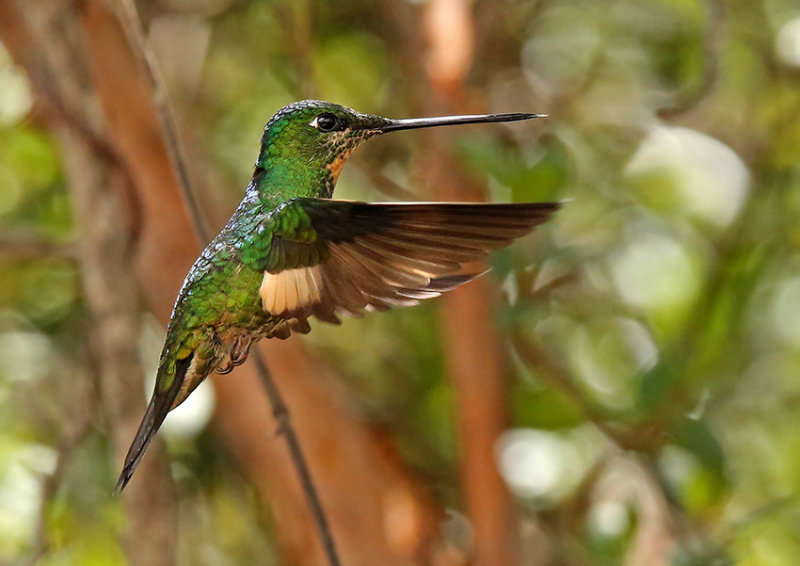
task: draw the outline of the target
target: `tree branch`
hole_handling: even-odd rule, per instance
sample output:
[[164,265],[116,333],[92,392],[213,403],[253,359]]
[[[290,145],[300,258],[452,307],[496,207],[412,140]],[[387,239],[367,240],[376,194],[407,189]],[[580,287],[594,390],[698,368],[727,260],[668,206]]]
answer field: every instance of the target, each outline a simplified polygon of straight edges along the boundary
[[185,150],[182,144],[174,112],[155,57],[149,46],[137,9],[132,0],[116,0],[113,5],[118,8],[118,16],[139,65],[145,70],[144,75],[149,81],[153,99],[159,118],[169,159],[178,178],[184,202],[187,207],[200,247],[204,247],[214,236],[202,212],[186,165]]
[[[209,227],[202,214],[188,173],[187,162],[173,111],[154,56],[147,42],[141,22],[132,0],[117,0],[117,4],[121,9],[119,15],[135,54],[146,71],[163,130],[165,144],[172,164],[177,174],[183,197],[195,231],[202,246],[212,238]],[[279,424],[279,432],[285,437],[292,462],[300,479],[311,512],[330,566],[340,566],[340,562],[328,521],[300,445],[299,440],[291,422],[290,413],[259,350],[254,349],[250,357],[255,363],[261,382],[273,408],[273,413]]]
[[[127,183],[125,172],[99,148],[87,131],[94,129],[77,125],[94,123],[94,100],[90,85],[82,80],[87,74],[80,27],[74,12],[57,3],[29,2],[22,11],[14,0],[0,0],[0,34],[13,58],[27,70],[38,96],[46,108],[69,108],[75,119],[65,119],[60,111],[48,113],[44,118],[61,148],[78,224],[82,230],[78,253],[87,306],[91,318],[90,337],[98,354],[104,409],[108,412],[113,446],[117,453],[123,453],[145,406],[141,386],[142,371],[138,357],[138,305],[135,278],[128,275],[132,269],[128,252],[130,233],[124,221],[131,214],[123,199]],[[148,464],[143,466],[140,486],[131,492],[125,502],[128,521],[124,543],[128,560],[133,565],[160,566],[172,563],[175,549],[175,505],[162,451],[157,444]]]

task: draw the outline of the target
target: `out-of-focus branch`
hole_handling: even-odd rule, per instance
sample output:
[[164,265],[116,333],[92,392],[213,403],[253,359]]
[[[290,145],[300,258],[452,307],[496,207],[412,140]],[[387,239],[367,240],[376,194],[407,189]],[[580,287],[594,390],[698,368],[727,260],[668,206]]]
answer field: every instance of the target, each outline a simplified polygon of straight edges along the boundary
[[632,488],[636,493],[635,499],[639,509],[636,533],[626,553],[623,566],[666,566],[672,563],[672,557],[676,549],[676,529],[685,523],[684,517],[671,503],[657,476],[650,468],[648,464],[640,461],[638,467],[641,472]]
[[[88,145],[71,131],[58,132],[67,163],[77,217],[83,229],[79,257],[88,307],[92,318],[92,342],[98,358],[101,377],[103,405],[112,424],[114,453],[120,456],[124,454],[135,432],[142,414],[142,391],[141,382],[143,374],[138,351],[138,310],[136,285],[126,251],[129,236],[118,220],[124,214],[112,185],[127,182],[122,174],[98,163]],[[162,448],[156,451],[161,457],[151,458],[133,491],[124,501],[132,528],[125,542],[131,564],[168,566],[173,563],[175,552],[174,496]],[[145,537],[149,544],[142,544],[140,537]]]
[[632,450],[653,453],[657,452],[668,439],[662,423],[658,421],[644,422],[637,423],[635,429],[623,426],[613,426],[601,407],[590,398],[576,384],[571,376],[543,349],[523,338],[520,330],[514,330],[510,336],[512,346],[519,357],[529,368],[534,368],[539,379],[564,393],[577,408],[585,419],[592,424],[615,446],[621,450]]
[[[545,352],[536,346],[525,341],[516,331],[512,336],[513,345],[522,360],[537,371],[537,377],[561,391],[577,406],[585,420],[590,422],[600,431],[615,450],[640,455],[634,461],[639,482],[636,488],[642,495],[637,497],[641,518],[634,541],[626,555],[626,566],[639,566],[647,564],[666,564],[678,541],[685,543],[702,538],[700,530],[694,525],[680,504],[673,496],[663,479],[653,458],[669,440],[663,424],[658,421],[636,424],[635,428],[613,425],[611,421],[593,401],[586,396],[567,373]],[[702,546],[710,547],[711,543],[705,539]]]
[[577,407],[585,418],[592,423],[611,440],[619,446],[625,443],[617,436],[617,432],[610,429],[606,423],[599,409],[575,384],[570,377],[548,356],[538,347],[522,339],[519,332],[513,332],[511,336],[512,344],[516,352],[528,367],[535,368],[539,377],[549,385],[553,386],[564,392]]
[[290,456],[305,494],[328,561],[333,566],[339,566],[341,562],[328,523],[327,518],[321,503],[298,438],[291,421],[291,413],[274,381],[263,357],[259,351],[254,351],[252,359],[271,404],[272,412],[279,426],[278,433],[285,437]]
[[463,96],[463,82],[472,64],[475,40],[475,26],[472,15],[470,3],[462,0],[435,0],[427,4],[423,17],[423,23],[428,44],[426,55],[426,72],[434,92],[448,105],[459,106]]
[[316,98],[316,86],[313,79],[313,73],[311,65],[313,43],[312,38],[313,10],[310,0],[297,0],[292,2],[275,4],[275,10],[282,23],[283,36],[290,47],[289,52],[293,65],[296,90],[292,91],[302,98]]
[[[350,416],[329,367],[313,356],[295,338],[285,342],[271,341],[258,347],[267,354],[277,382],[293,411],[293,420],[313,470],[325,470],[315,479],[344,563],[397,565],[413,563],[451,564],[438,558],[443,551],[435,524],[440,512],[398,460],[387,457],[383,442],[360,421]],[[91,77],[108,120],[114,147],[132,177],[142,205],[143,229],[134,257],[148,301],[163,323],[167,321],[180,283],[197,254],[190,219],[181,203],[181,189],[168,158],[149,84],[122,33],[117,19],[100,0],[87,0],[86,25],[93,29],[89,37]],[[324,565],[323,549],[309,533],[314,527],[301,487],[283,443],[274,436],[275,425],[252,362],[237,369],[232,376],[212,376],[217,398],[215,421],[225,434],[227,445],[258,493],[273,510],[283,564]],[[224,220],[219,214],[213,222]]]
[[190,178],[184,150],[178,130],[172,106],[157,63],[151,49],[149,48],[141,21],[135,5],[132,0],[116,0],[115,5],[118,9],[119,20],[132,47],[131,52],[143,70],[142,76],[148,81],[161,126],[166,150],[173,168],[177,175],[182,192],[183,199],[192,220],[192,225],[201,247],[211,240],[212,234],[203,214]]
[[0,259],[24,260],[39,259],[47,257],[75,258],[75,250],[73,244],[63,244],[55,243],[51,241],[34,237],[29,237],[6,235],[0,234]]
[[[508,424],[506,369],[506,356],[494,323],[493,308],[497,294],[489,278],[483,278],[448,295],[444,301],[443,328],[447,371],[456,391],[459,443],[461,447],[460,476],[467,513],[474,532],[474,565],[479,566],[501,566],[519,563],[521,548],[513,501],[495,462],[495,442]],[[456,114],[472,112],[464,85],[465,78],[472,64],[475,34],[471,3],[465,0],[433,0],[424,5],[421,22],[427,43],[425,55],[427,84],[433,96],[420,97],[427,102],[426,114]],[[425,163],[426,183],[435,189],[436,197],[447,200],[484,200],[484,188],[476,186],[461,172],[446,141],[449,132],[432,130],[426,133]]]
[[[117,0],[121,10],[120,17],[134,52],[145,70],[144,75],[149,78],[155,105],[160,118],[165,144],[173,167],[176,172],[194,229],[202,245],[211,239],[210,230],[201,212],[188,171],[187,161],[170,102],[153,54],[147,43],[138,13],[132,0]],[[296,469],[327,558],[331,566],[340,566],[340,561],[330,527],[296,433],[291,421],[290,412],[260,352],[256,349],[251,356],[271,404],[274,415],[280,426],[279,431],[285,437],[292,463]],[[302,4],[305,9],[304,14],[308,17],[308,4]]]
[[[81,232],[78,255],[91,322],[91,338],[98,357],[104,408],[108,415],[115,452],[122,456],[144,410],[144,401],[141,387],[142,371],[138,356],[138,300],[128,252],[130,234],[125,221],[129,214],[123,199],[127,177],[107,155],[97,151],[96,143],[86,135],[86,128],[75,127],[75,120],[65,120],[54,113],[47,115],[48,124],[61,146],[68,180]],[[97,123],[90,86],[82,79],[86,74],[83,46],[73,40],[82,33],[73,12],[51,3],[27,3],[23,12],[14,0],[0,0],[0,30],[6,47],[17,62],[25,67],[37,93],[49,108],[68,108],[79,116],[78,123],[92,124]],[[172,564],[175,547],[175,505],[163,451],[157,443],[141,473],[139,486],[131,491],[125,501],[129,521],[124,543],[129,564],[155,566]]]

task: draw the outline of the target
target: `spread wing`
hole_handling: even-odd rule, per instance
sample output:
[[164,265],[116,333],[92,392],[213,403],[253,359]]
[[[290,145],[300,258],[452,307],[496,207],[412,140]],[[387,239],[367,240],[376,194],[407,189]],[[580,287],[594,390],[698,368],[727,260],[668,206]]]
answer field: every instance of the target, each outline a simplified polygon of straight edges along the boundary
[[243,262],[265,272],[259,292],[264,310],[288,321],[287,328],[307,332],[309,315],[336,324],[340,314],[358,317],[366,310],[379,310],[415,304],[420,300],[436,296],[474,278],[475,274],[460,274],[463,264],[484,258],[491,251],[505,246],[547,220],[561,205],[555,202],[499,204],[473,203],[369,203],[322,199],[293,199],[272,212],[259,227],[243,254]]

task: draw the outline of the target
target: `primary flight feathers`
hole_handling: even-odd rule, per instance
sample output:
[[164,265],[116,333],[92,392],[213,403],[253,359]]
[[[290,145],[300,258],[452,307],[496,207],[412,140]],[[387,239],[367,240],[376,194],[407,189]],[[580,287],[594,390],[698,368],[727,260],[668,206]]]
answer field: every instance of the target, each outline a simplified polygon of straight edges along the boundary
[[[556,203],[494,204],[478,203],[369,203],[312,199],[296,199],[277,209],[267,221],[275,227],[264,236],[265,255],[250,262],[265,271],[259,294],[264,310],[277,317],[302,320],[312,315],[322,320],[338,323],[337,315],[361,316],[363,310],[383,310],[396,306],[412,305],[423,299],[436,296],[471,279],[474,275],[458,274],[464,264],[483,258],[491,251],[505,246],[547,219],[560,205]],[[297,330],[307,331],[307,324],[299,324]]]

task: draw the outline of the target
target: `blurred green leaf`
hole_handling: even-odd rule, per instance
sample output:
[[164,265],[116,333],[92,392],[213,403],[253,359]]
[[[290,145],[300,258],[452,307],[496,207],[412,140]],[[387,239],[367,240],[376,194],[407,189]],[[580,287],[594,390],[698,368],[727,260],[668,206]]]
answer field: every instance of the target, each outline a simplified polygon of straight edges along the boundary
[[538,145],[536,157],[530,162],[507,148],[499,146],[495,138],[486,135],[463,137],[458,146],[459,157],[466,167],[477,174],[486,173],[511,191],[511,200],[515,202],[529,202],[545,200],[557,200],[562,194],[570,181],[572,162],[566,147],[554,135],[541,139]]

